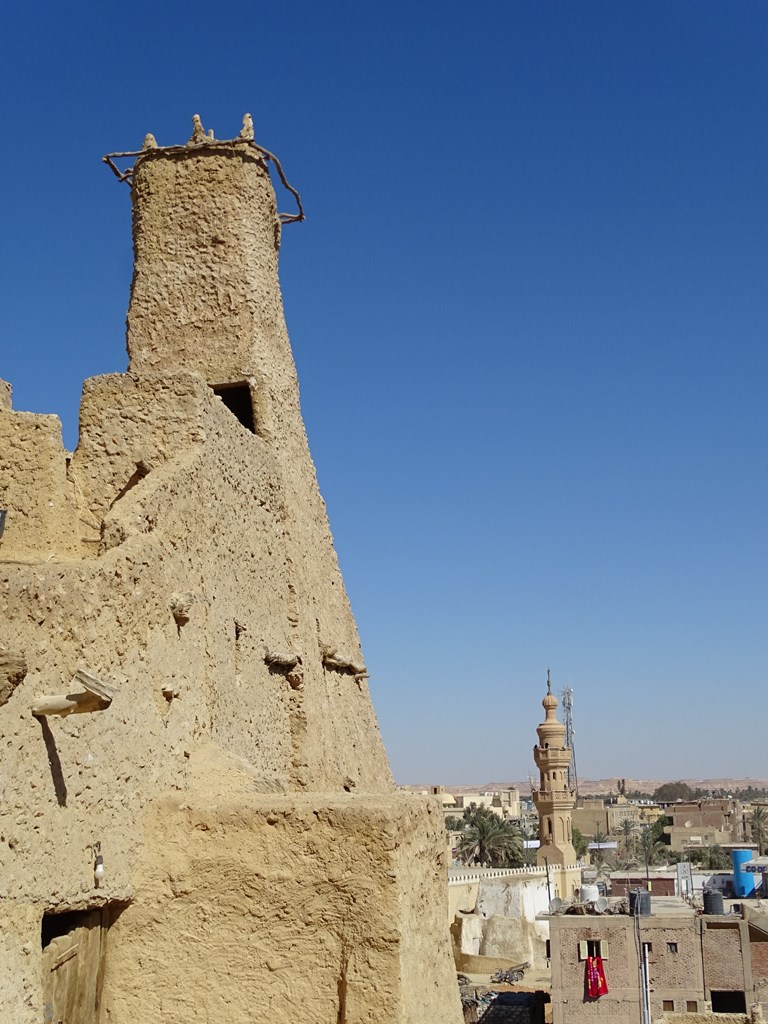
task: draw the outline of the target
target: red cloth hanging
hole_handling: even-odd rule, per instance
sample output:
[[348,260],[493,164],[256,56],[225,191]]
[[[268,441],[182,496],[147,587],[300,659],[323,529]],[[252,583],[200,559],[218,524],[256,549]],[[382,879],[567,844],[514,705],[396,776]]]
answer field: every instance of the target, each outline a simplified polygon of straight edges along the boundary
[[602,958],[598,956],[594,957],[588,956],[586,962],[586,974],[587,990],[589,998],[598,998],[608,992],[608,987]]

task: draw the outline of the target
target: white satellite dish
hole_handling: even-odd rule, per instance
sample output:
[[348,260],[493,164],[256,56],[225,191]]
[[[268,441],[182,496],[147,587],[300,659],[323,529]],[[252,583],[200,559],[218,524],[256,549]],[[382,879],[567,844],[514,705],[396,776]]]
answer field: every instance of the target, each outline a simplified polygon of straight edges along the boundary
[[563,900],[555,896],[549,903],[549,910],[551,914],[557,914],[562,910],[563,906]]
[[596,913],[600,914],[604,913],[608,906],[608,900],[602,896],[595,900],[593,906]]

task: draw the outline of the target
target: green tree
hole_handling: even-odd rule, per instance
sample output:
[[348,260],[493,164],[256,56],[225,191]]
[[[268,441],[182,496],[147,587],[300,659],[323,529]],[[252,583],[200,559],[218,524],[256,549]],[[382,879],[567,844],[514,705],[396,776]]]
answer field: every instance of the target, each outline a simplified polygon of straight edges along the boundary
[[638,829],[637,821],[633,818],[623,818],[614,829],[614,834],[618,836],[623,855],[632,858],[636,852]]
[[645,865],[655,865],[666,859],[667,852],[668,848],[664,843],[655,838],[653,828],[649,828],[640,835],[639,852]]
[[669,846],[665,846],[665,855],[669,864],[675,864],[688,861],[689,859],[686,851],[674,851]]
[[591,858],[592,862],[598,867],[604,864],[607,858],[607,852],[603,847],[609,840],[609,836],[598,827],[592,837],[592,843],[594,848],[590,850]]
[[491,809],[484,805],[473,802],[463,809],[462,818],[465,824],[472,823],[478,818],[482,817],[491,820],[498,820],[498,816]]
[[678,800],[689,801],[696,799],[697,793],[690,785],[682,781],[678,781],[665,783],[660,786],[654,791],[653,796],[654,801],[661,803],[667,803],[674,802]]
[[686,852],[691,863],[696,864],[707,870],[722,870],[730,868],[730,860],[727,853],[718,845],[713,845],[709,846],[696,848],[688,848]]
[[735,791],[734,796],[738,799],[744,802],[750,802],[756,800],[766,800],[768,797],[768,790],[754,787],[750,784],[748,787]]
[[588,854],[588,840],[577,827],[572,827],[572,842],[578,859],[581,860]]
[[465,824],[460,837],[458,847],[460,856],[465,863],[487,864],[493,867],[510,867],[522,865],[524,857],[523,838],[522,833],[518,826],[510,821],[504,820],[491,813],[490,816],[483,814],[477,814]]
[[672,818],[662,815],[648,827],[647,831],[652,835],[654,842],[658,842],[664,844],[669,844],[669,837],[665,835],[665,828],[672,824]]
[[444,821],[446,830],[450,832],[457,832],[462,830],[465,823],[463,819],[455,816],[447,816]]
[[763,856],[766,846],[766,841],[768,838],[768,810],[765,805],[757,805],[753,807],[750,819],[750,828],[752,841],[758,845],[758,855]]

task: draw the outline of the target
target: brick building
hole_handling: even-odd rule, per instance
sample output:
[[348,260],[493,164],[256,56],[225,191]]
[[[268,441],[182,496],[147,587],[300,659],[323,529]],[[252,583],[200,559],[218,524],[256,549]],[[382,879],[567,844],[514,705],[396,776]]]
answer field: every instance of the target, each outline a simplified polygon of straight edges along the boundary
[[[553,1024],[579,1024],[583,1022],[620,1021],[624,1024],[641,1024],[645,1020],[672,1019],[673,1015],[723,1013],[746,1015],[757,1003],[768,1010],[768,916],[745,909],[743,914],[701,915],[677,898],[654,898],[652,914],[634,917],[626,914],[554,915],[549,918],[552,977]],[[598,998],[589,998],[586,989],[586,957],[602,956],[609,992]],[[644,959],[647,963],[648,1017],[644,1017]]]
[[610,877],[611,895],[615,897],[626,896],[632,890],[640,888],[650,887],[654,895],[663,896],[678,896],[676,872],[667,870],[663,871],[652,869],[646,873],[644,869],[639,869],[634,871],[612,871]]
[[747,836],[746,818],[744,810],[740,802],[731,798],[709,799],[684,803],[678,803],[665,807],[664,812],[671,820],[671,824],[665,829],[672,851],[682,851],[691,847],[726,845],[743,842]]

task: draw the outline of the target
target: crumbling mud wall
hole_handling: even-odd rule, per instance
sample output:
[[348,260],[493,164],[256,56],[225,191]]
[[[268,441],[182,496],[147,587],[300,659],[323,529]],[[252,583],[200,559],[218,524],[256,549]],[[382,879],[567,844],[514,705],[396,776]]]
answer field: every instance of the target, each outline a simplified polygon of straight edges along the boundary
[[[260,792],[248,766],[210,747],[198,750],[189,761],[189,787],[152,808],[149,826],[156,840],[145,852],[138,870],[143,897],[121,915],[110,936],[116,947],[109,964],[106,1020],[155,1019],[174,1024],[200,1019],[244,1023],[257,1019],[331,1021],[443,1020],[456,979],[445,967],[447,935],[440,925],[442,869],[433,855],[440,823],[436,812],[425,819],[423,804],[408,795],[290,795]],[[189,984],[196,976],[207,979],[202,990]],[[211,962],[210,950],[221,950],[220,959]]]
[[60,422],[56,416],[11,411],[10,387],[0,390],[6,400],[0,402],[0,506],[6,513],[1,556],[4,560],[34,561],[58,554],[65,556],[77,552],[79,544],[73,487],[67,476],[67,461],[62,442]]
[[[7,390],[0,389],[0,506],[9,510],[0,547],[0,741],[3,751],[0,814],[0,1024],[22,1024],[57,1019],[60,999],[78,999],[85,974],[95,1022],[244,1022],[265,1017],[319,1022],[460,1020],[447,933],[441,825],[427,803],[395,794],[367,687],[367,675],[307,444],[277,279],[280,226],[265,159],[248,135],[220,144],[195,130],[190,146],[161,149],[148,142],[135,159],[132,189],[136,261],[128,323],[129,373],[91,379],[84,384],[78,447],[71,457],[63,450],[56,419],[13,412]],[[107,684],[106,696],[82,694],[80,668]]]

